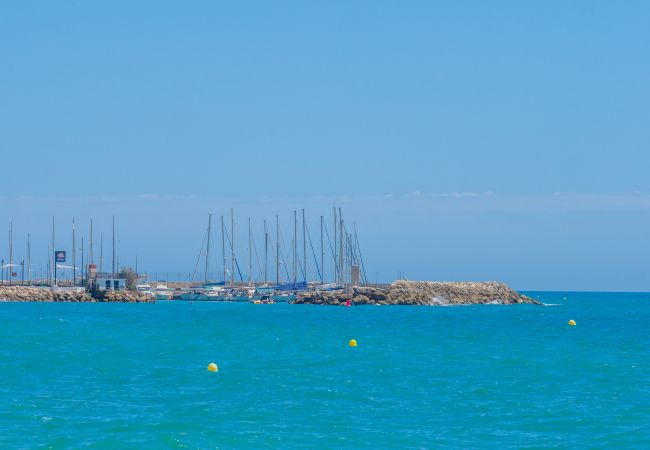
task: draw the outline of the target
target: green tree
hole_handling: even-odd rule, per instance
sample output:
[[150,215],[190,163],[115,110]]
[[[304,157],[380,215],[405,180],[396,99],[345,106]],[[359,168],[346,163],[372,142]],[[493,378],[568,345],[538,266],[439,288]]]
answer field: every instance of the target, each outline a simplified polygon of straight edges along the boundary
[[132,268],[128,267],[124,267],[120,273],[118,277],[126,279],[126,285],[128,290],[136,290],[137,286],[138,278],[137,274]]

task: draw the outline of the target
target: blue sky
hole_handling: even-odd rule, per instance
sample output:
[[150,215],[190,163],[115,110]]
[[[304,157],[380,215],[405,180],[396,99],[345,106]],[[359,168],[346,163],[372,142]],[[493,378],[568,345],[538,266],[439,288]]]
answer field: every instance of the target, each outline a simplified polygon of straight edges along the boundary
[[[390,281],[400,270],[417,279],[498,279],[522,289],[650,290],[646,255],[650,254],[650,189],[647,173],[650,162],[650,60],[648,54],[650,7],[646,2],[361,2],[22,2],[0,7],[0,133],[0,230],[14,220],[17,240],[32,232],[35,251],[45,254],[52,214],[63,225],[58,246],[66,245],[72,216],[85,225],[92,216],[108,232],[112,213],[118,217],[121,261],[140,260],[149,271],[192,271],[208,213],[225,214],[234,206],[240,231],[250,215],[256,225],[280,213],[287,235],[292,210],[304,206],[315,231],[319,217],[335,205],[343,207],[347,219],[358,226],[370,277]],[[1,239],[0,255],[7,255],[6,239]]]

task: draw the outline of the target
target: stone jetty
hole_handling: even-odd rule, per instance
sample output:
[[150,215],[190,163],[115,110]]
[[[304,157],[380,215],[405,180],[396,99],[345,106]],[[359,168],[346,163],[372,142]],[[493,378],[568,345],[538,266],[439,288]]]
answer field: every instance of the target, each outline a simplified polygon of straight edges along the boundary
[[0,301],[29,302],[139,302],[154,302],[153,298],[144,294],[134,291],[120,291],[98,292],[94,297],[89,293],[83,290],[69,290],[44,288],[20,286],[0,286]]
[[312,291],[299,294],[294,303],[305,304],[344,305],[349,298],[355,305],[373,304],[382,305],[424,305],[435,306],[485,304],[542,304],[537,301],[517,292],[503,283],[497,282],[440,282],[406,281],[399,280],[386,287],[358,287],[342,291]]

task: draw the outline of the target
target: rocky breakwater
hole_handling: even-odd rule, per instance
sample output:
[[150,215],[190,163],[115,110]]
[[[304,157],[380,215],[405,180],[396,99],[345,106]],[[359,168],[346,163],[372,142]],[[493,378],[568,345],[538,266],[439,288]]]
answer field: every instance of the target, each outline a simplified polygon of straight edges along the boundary
[[155,297],[140,292],[127,290],[123,291],[103,291],[95,293],[95,301],[102,302],[119,302],[138,303],[155,302]]
[[145,302],[154,301],[152,297],[133,291],[122,291],[103,293],[99,293],[94,297],[84,290],[53,290],[49,288],[42,288],[19,286],[0,286],[0,301],[29,302]]
[[386,287],[358,287],[343,291],[314,291],[301,293],[293,303],[300,304],[315,304],[338,305],[345,304],[349,298],[355,305],[371,304],[386,305],[426,305],[435,306],[481,304],[542,304],[537,301],[517,292],[503,283],[495,282],[433,282],[411,281],[397,281]]

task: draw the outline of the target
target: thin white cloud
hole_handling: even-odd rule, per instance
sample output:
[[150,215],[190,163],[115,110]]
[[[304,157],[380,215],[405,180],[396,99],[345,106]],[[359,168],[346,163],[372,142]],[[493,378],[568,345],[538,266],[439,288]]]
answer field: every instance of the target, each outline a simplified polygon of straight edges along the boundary
[[438,196],[443,197],[460,198],[471,197],[475,197],[490,196],[494,195],[494,192],[490,191],[486,191],[488,192],[456,192],[437,194]]
[[4,201],[11,201],[19,203],[40,202],[65,203],[71,203],[75,202],[82,203],[106,203],[129,202],[141,201],[148,202],[164,201],[183,200],[190,200],[200,198],[193,194],[188,195],[172,194],[166,194],[144,193],[145,194],[127,195],[105,195],[83,196],[66,195],[64,196],[44,196],[22,195],[10,197],[4,196],[0,197]]
[[87,205],[98,204],[139,204],[144,203],[172,205],[179,202],[185,203],[192,202],[197,205],[205,204],[207,209],[215,204],[236,206],[243,204],[249,205],[262,204],[269,205],[274,204],[294,207],[314,205],[344,205],[366,209],[388,207],[397,208],[406,206],[427,208],[432,207],[452,211],[457,208],[464,210],[525,212],[544,211],[650,211],[650,194],[635,193],[607,194],[556,192],[545,194],[527,194],[523,195],[497,194],[492,191],[468,191],[428,193],[417,190],[405,193],[389,193],[357,195],[351,194],[304,196],[294,195],[225,196],[213,195],[144,193],[132,195],[58,196],[44,196],[22,195],[10,197],[1,195],[0,200],[6,203],[28,204],[33,205],[41,204],[55,205],[59,203],[71,204],[78,203]]

